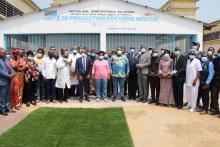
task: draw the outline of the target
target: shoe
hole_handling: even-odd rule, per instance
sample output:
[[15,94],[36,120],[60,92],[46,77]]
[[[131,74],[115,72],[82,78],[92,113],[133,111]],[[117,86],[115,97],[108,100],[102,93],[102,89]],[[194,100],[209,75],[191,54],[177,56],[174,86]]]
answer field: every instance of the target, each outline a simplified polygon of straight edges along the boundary
[[106,98],[103,99],[105,100],[103,101],[108,102],[108,99]]
[[31,104],[35,106],[36,106],[37,102],[36,104],[36,101],[31,102]]
[[124,97],[121,97],[121,101],[125,102],[126,101]]
[[112,99],[112,102],[115,102],[116,101],[116,97],[115,95]]
[[156,102],[152,100],[148,102],[150,103],[148,104],[152,104]]
[[66,103],[68,103],[68,100],[63,101]]
[[0,115],[7,116],[8,116],[8,113],[6,112],[0,112]]
[[90,102],[90,99],[88,98],[84,99],[88,102]]
[[96,99],[96,102],[100,102],[100,99]]
[[83,101],[83,99],[81,97],[79,101],[81,104]]
[[142,103],[146,103],[147,101],[145,98],[142,102]]
[[220,112],[218,117],[220,118]]
[[210,112],[209,115],[217,115],[219,113],[215,112]]
[[202,115],[208,114],[208,111],[203,111],[199,113]]
[[28,107],[30,107],[30,102],[27,102],[26,105]]
[[203,109],[199,108],[201,109],[197,109],[197,112],[203,112],[205,110]]
[[10,110],[9,113],[16,113],[16,111],[14,110]]
[[143,98],[139,98],[135,101],[139,102],[143,101]]
[[188,110],[190,111],[188,112],[195,112],[197,110],[193,108],[192,108]]
[[179,109],[179,110],[183,108],[184,107],[179,106],[179,107],[176,108]]
[[183,109],[189,110],[191,107],[190,106],[187,106],[183,107]]
[[49,104],[50,102],[50,100],[48,100],[47,99],[46,104]]

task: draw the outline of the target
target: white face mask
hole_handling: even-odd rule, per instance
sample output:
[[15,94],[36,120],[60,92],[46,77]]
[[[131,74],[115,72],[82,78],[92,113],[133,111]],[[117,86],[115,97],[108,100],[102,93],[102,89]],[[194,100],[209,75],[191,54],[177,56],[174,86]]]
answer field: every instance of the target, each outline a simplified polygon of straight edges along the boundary
[[75,54],[79,51],[76,50],[73,50],[72,53]]
[[212,51],[208,51],[208,55],[211,56],[212,56]]
[[168,54],[164,54],[165,59],[166,58],[169,58],[171,56]]
[[156,57],[159,55],[157,53],[152,53],[154,54],[151,56]]
[[37,55],[38,58],[41,58],[42,56],[41,52],[40,54],[39,52]]
[[197,46],[194,46],[191,48],[197,50]]
[[99,56],[99,59],[102,60],[104,59],[104,56]]
[[85,57],[87,55],[85,53],[81,53],[81,56]]
[[195,55],[189,55],[189,59],[193,60],[195,57]]
[[133,52],[131,53],[135,52],[135,49],[130,49],[130,52]]
[[154,52],[151,50],[148,51],[150,55],[151,54]]
[[141,53],[145,53],[146,51],[145,47],[144,49],[143,47],[141,50]]
[[28,56],[28,60],[33,60],[33,57],[32,56]]
[[122,54],[122,51],[117,51],[117,54],[120,55]]

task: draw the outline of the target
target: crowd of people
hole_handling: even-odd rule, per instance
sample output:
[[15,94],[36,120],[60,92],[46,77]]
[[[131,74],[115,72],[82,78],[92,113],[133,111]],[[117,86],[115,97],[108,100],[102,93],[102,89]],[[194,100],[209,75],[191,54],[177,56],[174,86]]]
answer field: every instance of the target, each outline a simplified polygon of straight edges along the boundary
[[[131,100],[168,107],[175,107],[178,109],[186,109],[192,112],[200,112],[200,114],[220,115],[219,110],[219,105],[218,101],[220,88],[220,49],[215,53],[215,48],[209,48],[207,52],[198,51],[200,47],[199,43],[194,43],[195,47],[184,54],[177,46],[173,52],[167,49],[162,49],[158,51],[155,49],[142,46],[138,50],[133,47],[130,48],[129,51],[119,48],[114,51],[104,52],[105,51],[87,50],[82,47],[73,46],[70,53],[67,48],[62,48],[58,54],[55,47],[51,47],[46,55],[44,48],[39,48],[35,54],[32,50],[27,50],[16,48],[12,49],[11,54],[7,53],[5,49],[0,48],[0,114],[6,116],[10,113],[14,113],[22,108],[23,102],[28,107],[35,105],[40,101],[48,103],[66,102],[70,99],[77,99],[81,103],[85,100],[90,102],[90,95],[96,95],[96,101],[98,102],[102,100],[107,102],[111,99],[114,103],[118,98],[122,101]],[[187,101],[187,103],[184,103],[184,90]]]

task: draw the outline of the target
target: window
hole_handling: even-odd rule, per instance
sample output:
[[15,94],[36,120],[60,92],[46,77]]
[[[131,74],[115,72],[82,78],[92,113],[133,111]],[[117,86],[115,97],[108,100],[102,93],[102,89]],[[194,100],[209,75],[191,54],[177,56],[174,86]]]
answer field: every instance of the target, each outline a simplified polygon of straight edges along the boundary
[[0,0],[0,14],[6,17],[11,17],[12,16],[19,15],[23,14],[23,12],[15,7],[11,4],[5,0]]

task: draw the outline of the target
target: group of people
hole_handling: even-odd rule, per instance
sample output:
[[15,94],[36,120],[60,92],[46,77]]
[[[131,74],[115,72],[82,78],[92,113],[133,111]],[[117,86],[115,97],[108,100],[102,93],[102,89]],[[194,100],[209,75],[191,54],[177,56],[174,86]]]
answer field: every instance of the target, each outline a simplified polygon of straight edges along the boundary
[[[122,101],[126,101],[126,96],[130,100],[164,106],[171,106],[180,109],[187,109],[191,112],[197,111],[203,114],[219,115],[219,105],[218,101],[220,88],[220,48],[216,54],[214,48],[210,48],[207,52],[200,52],[198,42],[196,46],[187,53],[183,53],[180,48],[176,47],[174,53],[167,49],[162,49],[158,51],[152,48],[147,48],[142,45],[139,51],[132,46],[129,51],[118,48],[114,51],[106,52],[93,50],[87,50],[82,47],[73,46],[70,53],[66,48],[62,48],[59,55],[55,47],[51,47],[46,56],[44,48],[39,48],[36,53],[30,50],[26,51],[23,49],[16,48],[12,49],[11,56],[2,48],[0,48],[0,115],[8,115],[9,112],[13,113],[22,108],[22,102],[28,107],[31,105],[35,105],[40,101],[44,101],[48,103],[57,101],[61,102],[68,102],[68,98],[77,98],[81,104],[85,100],[90,102],[90,95],[96,95],[96,101],[104,100],[106,103],[110,98],[114,103],[119,97]],[[184,86],[185,88],[187,103],[184,103]],[[202,105],[200,102],[202,99]]]

